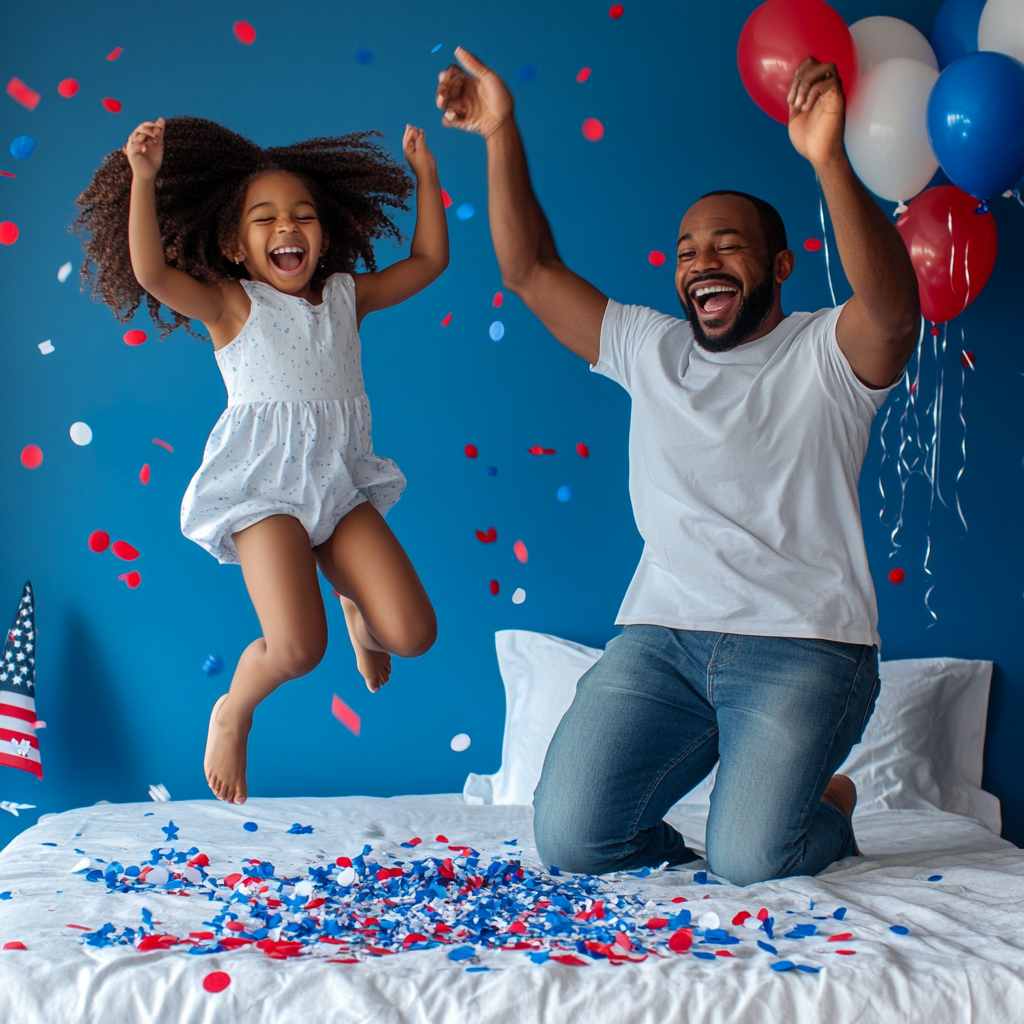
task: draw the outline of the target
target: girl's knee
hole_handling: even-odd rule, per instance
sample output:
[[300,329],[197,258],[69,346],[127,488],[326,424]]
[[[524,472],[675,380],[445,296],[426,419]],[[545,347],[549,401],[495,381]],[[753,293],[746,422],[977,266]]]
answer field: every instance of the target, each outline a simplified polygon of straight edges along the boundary
[[294,679],[312,672],[321,662],[326,651],[327,643],[326,638],[318,638],[311,640],[268,646],[268,657],[284,680]]
[[373,630],[374,634],[380,642],[390,653],[403,658],[416,658],[426,653],[435,643],[437,635],[437,622],[432,607],[425,612],[397,623],[391,622],[388,629]]

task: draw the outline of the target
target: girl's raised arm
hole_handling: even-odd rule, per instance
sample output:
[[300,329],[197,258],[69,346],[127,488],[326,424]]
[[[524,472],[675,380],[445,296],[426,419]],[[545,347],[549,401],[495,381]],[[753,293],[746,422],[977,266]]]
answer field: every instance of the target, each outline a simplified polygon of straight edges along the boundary
[[128,230],[132,269],[139,284],[159,301],[180,314],[200,321],[209,327],[218,323],[225,311],[224,293],[219,285],[198,281],[190,275],[167,264],[156,212],[155,193],[155,180],[163,159],[164,119],[160,118],[155,122],[143,122],[132,133],[123,149],[133,173]]
[[354,275],[358,323],[368,313],[400,303],[427,287],[445,270],[449,261],[449,246],[447,224],[434,155],[427,148],[424,131],[407,124],[403,140],[403,149],[417,182],[417,219],[409,257],[379,272]]

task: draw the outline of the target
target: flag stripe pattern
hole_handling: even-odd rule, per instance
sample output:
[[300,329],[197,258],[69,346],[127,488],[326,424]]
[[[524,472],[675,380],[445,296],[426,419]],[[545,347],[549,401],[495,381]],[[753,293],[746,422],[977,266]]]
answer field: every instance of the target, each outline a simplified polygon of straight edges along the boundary
[[36,717],[35,702],[35,671],[36,633],[34,625],[34,597],[30,580],[25,585],[14,621],[6,636],[0,668],[0,764],[30,772],[42,779],[42,768],[35,728]]

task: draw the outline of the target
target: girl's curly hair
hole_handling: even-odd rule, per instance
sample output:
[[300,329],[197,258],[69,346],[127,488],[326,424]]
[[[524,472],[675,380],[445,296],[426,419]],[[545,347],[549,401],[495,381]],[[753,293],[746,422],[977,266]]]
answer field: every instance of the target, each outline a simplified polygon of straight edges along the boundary
[[[283,170],[299,176],[310,190],[330,245],[312,279],[318,285],[333,273],[352,271],[360,259],[368,270],[376,270],[372,242],[387,235],[400,242],[401,233],[384,208],[409,210],[405,201],[413,188],[407,173],[371,137],[379,132],[362,132],[336,137],[316,138],[284,147],[264,148],[210,120],[187,116],[169,118],[165,124],[163,161],[156,180],[156,209],[167,263],[200,280],[209,282],[247,276],[244,266],[236,265],[223,254],[235,244],[244,195],[252,181],[268,171]],[[128,227],[132,171],[121,149],[109,153],[76,203],[80,213],[70,229],[83,235],[86,258],[81,269],[82,281],[111,308],[122,324],[131,318],[144,295],[153,321],[160,327],[160,340],[180,325],[196,337],[188,318],[172,310],[173,323],[160,318],[161,303],[140,286],[132,270],[128,241]]]

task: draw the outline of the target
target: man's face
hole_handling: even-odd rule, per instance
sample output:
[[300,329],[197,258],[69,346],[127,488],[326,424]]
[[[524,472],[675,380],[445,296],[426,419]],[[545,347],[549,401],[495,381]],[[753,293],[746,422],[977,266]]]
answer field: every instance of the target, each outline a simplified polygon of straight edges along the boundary
[[726,351],[752,339],[769,317],[777,303],[777,287],[788,273],[776,274],[776,260],[769,257],[757,208],[740,196],[722,195],[703,198],[688,210],[681,223],[677,251],[676,288],[698,345],[709,351]]

